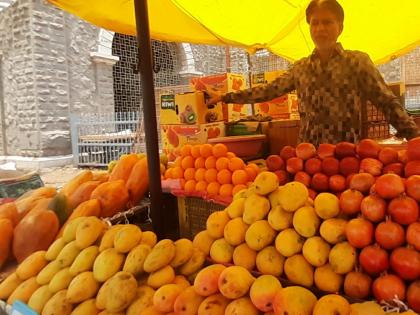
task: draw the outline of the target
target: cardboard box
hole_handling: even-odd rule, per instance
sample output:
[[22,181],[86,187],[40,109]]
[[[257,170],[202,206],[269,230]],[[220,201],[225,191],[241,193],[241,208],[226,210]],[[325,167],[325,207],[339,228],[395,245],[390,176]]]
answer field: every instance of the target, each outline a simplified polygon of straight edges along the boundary
[[251,87],[259,86],[265,84],[270,83],[273,81],[281,75],[287,71],[281,70],[277,70],[275,71],[271,71],[253,74],[251,78]]
[[[245,77],[241,74],[227,73],[222,74],[203,77],[192,78],[190,81],[191,88],[196,91],[218,91],[224,94],[232,92],[236,92],[247,88],[246,81]],[[252,115],[252,104],[223,104],[223,113],[225,121],[234,121]]]
[[209,109],[205,103],[204,92],[192,92],[173,95],[161,95],[160,118],[160,124],[186,124],[190,125],[199,124],[204,124],[223,120],[223,115],[222,104],[218,104]]
[[291,113],[295,113],[298,112],[298,104],[297,95],[289,93],[282,96],[274,99],[270,101],[261,103],[255,103],[254,108],[255,114],[259,114],[263,116],[270,116],[276,119],[289,119]]
[[[295,119],[296,115],[293,114],[298,112],[298,101],[296,93],[290,93],[284,95],[280,97],[267,102],[259,103],[254,103],[254,110],[255,114],[259,114],[263,116],[270,116],[275,119],[290,119],[292,115]],[[282,70],[273,71],[255,74],[252,77],[251,86],[253,87],[262,85],[267,84],[272,82],[281,75],[286,72]]]
[[237,104],[229,103],[227,104],[223,103],[223,113],[225,120],[226,121],[230,122],[239,120],[247,117],[253,114],[252,109],[252,104]]
[[163,151],[171,162],[179,153],[179,149],[185,144],[202,144],[207,143],[208,139],[225,136],[225,126],[224,122],[217,122],[206,124],[186,125],[175,124],[165,125],[161,125],[161,138]]
[[208,90],[219,91],[222,93],[234,92],[245,89],[247,88],[246,83],[245,77],[241,74],[227,73],[222,74],[208,76],[192,78],[190,81],[191,88],[195,91],[206,91]]

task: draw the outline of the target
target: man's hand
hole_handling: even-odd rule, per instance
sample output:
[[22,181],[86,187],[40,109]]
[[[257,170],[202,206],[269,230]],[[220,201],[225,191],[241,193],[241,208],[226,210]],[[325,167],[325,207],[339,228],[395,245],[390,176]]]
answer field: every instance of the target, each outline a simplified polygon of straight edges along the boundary
[[219,91],[206,90],[205,92],[207,97],[206,98],[206,104],[208,105],[212,105],[217,103],[221,101],[222,101],[222,93]]

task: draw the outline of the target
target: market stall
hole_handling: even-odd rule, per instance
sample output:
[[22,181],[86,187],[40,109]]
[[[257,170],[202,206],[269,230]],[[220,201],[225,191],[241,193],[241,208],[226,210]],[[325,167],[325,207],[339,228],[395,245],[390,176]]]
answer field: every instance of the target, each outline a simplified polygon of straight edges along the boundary
[[[207,107],[203,92],[210,88],[227,92],[246,88],[245,80],[241,75],[229,73],[216,76],[191,79],[191,92],[163,96],[161,100],[161,117],[165,156],[158,156],[154,94],[146,1],[137,1],[136,8],[137,30],[142,49],[142,79],[145,83],[145,126],[147,141],[147,156],[131,153],[123,156],[104,172],[83,171],[61,189],[39,188],[0,208],[1,255],[0,266],[10,257],[19,263],[0,284],[0,298],[15,309],[42,314],[105,314],[109,313],[136,314],[263,314],[382,314],[394,312],[413,314],[420,311],[420,225],[419,221],[420,183],[420,138],[413,139],[401,147],[366,139],[357,144],[345,142],[315,146],[310,143],[296,143],[292,134],[280,141],[271,134],[274,128],[295,128],[299,120],[296,97],[293,93],[269,103],[235,106],[223,104]],[[133,33],[133,8],[130,2],[89,3],[89,11],[83,2],[51,1],[92,22]],[[212,32],[202,24],[212,16],[189,17],[201,7],[186,1],[152,1],[148,17],[159,18],[159,12],[179,17],[191,36],[188,40],[224,44],[228,35]],[[161,188],[177,197],[181,235],[177,240],[161,239],[162,226],[173,213],[164,212]],[[280,39],[295,35],[306,1],[295,2],[299,5],[291,10],[289,1],[282,9],[289,14],[298,13],[285,27],[292,30],[290,34],[276,33],[266,46],[272,50],[288,51]],[[124,221],[136,208],[150,189],[153,230]],[[374,58],[381,60],[419,42],[407,32],[408,45],[383,51]],[[261,73],[250,80],[250,85],[267,83],[277,76],[272,73]],[[169,26],[161,20],[151,20],[151,35],[159,36],[156,26]],[[396,8],[391,2],[384,2],[384,13]],[[359,9],[360,1],[347,2],[348,8]],[[412,13],[405,21],[408,26],[417,22]],[[112,11],[117,19],[103,17]],[[249,43],[248,48],[260,47]],[[215,13],[207,7],[208,14]],[[168,10],[161,10],[166,3]]]

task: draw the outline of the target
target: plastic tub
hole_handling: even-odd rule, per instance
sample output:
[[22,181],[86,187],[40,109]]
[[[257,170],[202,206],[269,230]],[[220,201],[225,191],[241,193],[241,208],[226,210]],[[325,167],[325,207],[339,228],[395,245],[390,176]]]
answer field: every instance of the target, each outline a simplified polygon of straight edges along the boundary
[[213,144],[218,143],[222,143],[226,145],[229,151],[235,153],[239,157],[243,158],[250,157],[254,157],[258,155],[262,152],[264,143],[266,139],[266,135],[247,135],[243,136],[234,136],[214,138],[208,139],[208,142]]

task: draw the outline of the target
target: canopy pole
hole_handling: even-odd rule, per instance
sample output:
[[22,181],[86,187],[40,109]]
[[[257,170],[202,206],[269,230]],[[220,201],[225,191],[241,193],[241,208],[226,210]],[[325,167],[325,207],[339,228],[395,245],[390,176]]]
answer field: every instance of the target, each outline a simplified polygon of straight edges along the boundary
[[158,138],[155,103],[153,72],[153,59],[150,38],[147,0],[134,0],[135,10],[138,50],[139,52],[138,58],[141,82],[142,84],[143,106],[143,117],[145,129],[146,149],[148,164],[149,186],[151,201],[151,216],[153,228],[159,239],[163,238],[164,232],[164,217],[162,211],[162,195],[160,166]]

